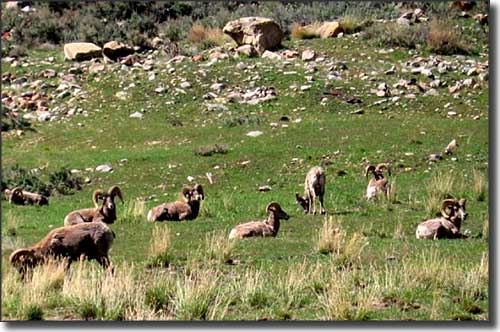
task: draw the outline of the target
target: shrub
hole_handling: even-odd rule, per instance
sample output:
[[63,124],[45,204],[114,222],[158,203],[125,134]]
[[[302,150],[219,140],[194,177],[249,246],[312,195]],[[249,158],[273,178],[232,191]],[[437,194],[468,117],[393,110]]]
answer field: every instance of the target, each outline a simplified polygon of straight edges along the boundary
[[44,312],[40,305],[36,304],[30,304],[25,308],[24,317],[25,320],[43,320]]
[[204,146],[198,148],[194,150],[195,155],[204,156],[211,156],[214,154],[226,154],[228,150],[227,146],[222,144],[216,144],[212,145]]
[[350,34],[358,32],[362,30],[365,24],[361,18],[349,15],[342,17],[339,22],[345,34]]
[[428,29],[427,25],[423,24],[408,26],[402,26],[396,23],[386,23],[375,24],[365,30],[364,38],[373,41],[377,46],[386,47],[403,47],[411,49],[415,49],[419,45],[424,45]]
[[62,194],[68,194],[73,193],[73,190],[81,190],[83,181],[80,177],[73,175],[68,168],[63,167],[58,171],[54,171],[48,175],[49,181],[48,185],[52,190]]
[[470,45],[461,33],[448,22],[443,20],[433,19],[430,23],[430,28],[426,40],[430,51],[440,54],[448,55],[455,54],[470,54],[472,50]]
[[[39,175],[34,171],[23,168],[16,164],[16,165],[5,171],[4,176],[4,180],[7,187],[12,188],[17,187],[21,187],[25,190],[39,193],[43,195],[50,196],[50,186],[40,179]],[[6,188],[2,188],[3,191]]]

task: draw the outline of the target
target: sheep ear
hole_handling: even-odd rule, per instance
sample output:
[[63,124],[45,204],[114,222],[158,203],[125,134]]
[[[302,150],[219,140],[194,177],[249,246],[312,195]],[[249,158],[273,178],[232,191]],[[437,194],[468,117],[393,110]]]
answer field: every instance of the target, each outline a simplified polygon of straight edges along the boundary
[[465,209],[465,207],[467,200],[468,199],[460,199],[459,201],[459,205],[463,206]]

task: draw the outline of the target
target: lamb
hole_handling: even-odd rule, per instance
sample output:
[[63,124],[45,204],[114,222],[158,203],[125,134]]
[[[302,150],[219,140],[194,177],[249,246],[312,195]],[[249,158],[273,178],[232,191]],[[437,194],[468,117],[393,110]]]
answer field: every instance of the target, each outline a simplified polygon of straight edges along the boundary
[[468,215],[465,211],[466,198],[458,200],[454,199],[447,199],[442,202],[441,217],[425,221],[419,224],[416,231],[416,239],[439,239],[446,238],[450,239],[455,238],[462,238],[463,236],[460,232],[461,222],[465,220]]
[[33,193],[23,190],[19,187],[16,187],[11,190],[5,188],[4,192],[6,197],[11,204],[26,205],[31,205],[35,204],[40,206],[49,205],[48,198],[42,195],[37,193]]
[[181,199],[177,201],[162,204],[153,208],[148,212],[147,219],[149,222],[164,221],[175,221],[192,220],[196,219],[200,211],[201,201],[205,198],[203,189],[200,184],[195,184],[194,187],[183,187],[180,195]]
[[[116,219],[116,209],[114,199],[117,195],[123,203],[123,197],[120,189],[116,185],[109,188],[107,193],[100,189],[95,190],[93,194],[93,199],[94,207],[76,210],[69,213],[64,220],[64,225],[67,226],[83,223],[100,221],[111,225]],[[102,206],[99,207],[98,200],[103,199]]]
[[453,139],[447,146],[444,151],[444,152],[446,155],[450,155],[453,154],[454,151],[458,145],[456,139]]
[[232,229],[229,235],[229,239],[240,239],[248,237],[254,237],[259,236],[264,237],[269,236],[276,237],[279,230],[280,224],[280,219],[288,220],[289,216],[286,212],[281,209],[280,205],[276,202],[272,202],[267,206],[266,211],[268,214],[268,218],[263,221],[254,221],[243,224],[238,225]]
[[296,192],[296,202],[303,208],[305,213],[309,213],[316,214],[316,201],[319,200],[320,206],[320,213],[325,215],[326,211],[323,203],[324,191],[325,193],[326,176],[324,171],[320,166],[315,166],[309,170],[306,176],[304,185],[305,189],[305,194],[303,198]]
[[365,168],[365,172],[364,174],[366,178],[371,173],[373,174],[373,178],[369,182],[366,192],[366,197],[368,201],[373,198],[379,193],[383,193],[387,198],[390,193],[390,185],[387,178],[384,175],[382,170],[384,169],[388,171],[388,175],[391,175],[391,170],[389,166],[385,163],[381,163],[376,166],[369,165]]
[[108,254],[115,237],[114,233],[106,224],[99,222],[92,223],[83,223],[70,226],[59,227],[50,231],[41,241],[30,247],[16,250],[10,256],[10,262],[14,268],[16,268],[24,279],[25,273],[37,266],[46,262],[50,258],[61,259],[59,258],[67,259],[67,267],[68,269],[72,262],[77,260],[82,256],[89,260],[96,260],[105,270],[110,264]]

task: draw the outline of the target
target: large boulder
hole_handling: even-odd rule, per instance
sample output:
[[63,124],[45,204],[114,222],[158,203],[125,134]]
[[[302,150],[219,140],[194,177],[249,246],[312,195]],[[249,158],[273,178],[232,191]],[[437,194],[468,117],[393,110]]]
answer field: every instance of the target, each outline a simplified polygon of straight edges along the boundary
[[332,22],[325,22],[319,27],[318,31],[317,31],[322,39],[329,38],[333,38],[344,31],[342,27],[339,22],[334,21]]
[[115,61],[119,58],[125,57],[133,53],[134,53],[134,48],[130,46],[117,41],[110,41],[103,45],[102,52],[105,57],[114,61]]
[[273,50],[280,46],[284,35],[278,24],[271,19],[262,17],[245,17],[237,20],[231,21],[226,24],[223,29],[223,32],[229,35],[239,46],[244,45],[252,45],[259,54],[263,54],[265,50]]
[[87,60],[98,57],[102,57],[102,49],[98,46],[92,43],[69,43],[64,45],[64,54],[66,60],[73,60],[80,61]]

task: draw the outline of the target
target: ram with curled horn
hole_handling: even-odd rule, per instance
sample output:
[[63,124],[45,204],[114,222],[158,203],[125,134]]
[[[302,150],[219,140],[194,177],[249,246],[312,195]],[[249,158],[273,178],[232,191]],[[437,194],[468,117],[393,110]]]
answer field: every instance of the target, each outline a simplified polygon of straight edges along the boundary
[[41,206],[50,204],[47,197],[40,194],[36,193],[29,192],[24,190],[20,187],[16,187],[12,189],[4,189],[4,193],[7,199],[11,204],[24,205],[37,205]]
[[195,184],[194,187],[184,186],[180,193],[180,199],[174,202],[164,203],[155,207],[148,211],[147,218],[148,222],[175,221],[192,220],[196,219],[199,213],[201,205],[201,201],[205,199],[203,188],[200,184]]
[[462,238],[465,236],[460,233],[461,223],[466,219],[468,215],[465,211],[466,199],[447,199],[442,202],[441,211],[441,217],[425,221],[419,224],[416,231],[416,235],[417,239],[425,239]]
[[389,165],[385,163],[381,163],[376,166],[368,165],[365,169],[364,176],[367,177],[372,173],[373,177],[369,182],[366,191],[366,198],[369,200],[375,197],[377,194],[382,193],[388,198],[390,194],[390,184],[388,180],[384,175],[383,170],[386,170],[388,175],[391,176],[391,169]]
[[[112,224],[116,219],[116,205],[114,200],[117,195],[123,204],[123,196],[121,190],[116,186],[111,186],[107,192],[101,189],[98,189],[93,192],[92,199],[94,204],[94,208],[87,208],[76,210],[71,212],[65,217],[64,222],[65,226],[73,225],[86,222],[102,222],[108,224]],[[101,204],[98,203],[102,200]]]

